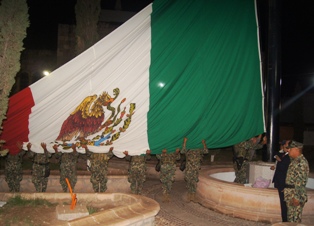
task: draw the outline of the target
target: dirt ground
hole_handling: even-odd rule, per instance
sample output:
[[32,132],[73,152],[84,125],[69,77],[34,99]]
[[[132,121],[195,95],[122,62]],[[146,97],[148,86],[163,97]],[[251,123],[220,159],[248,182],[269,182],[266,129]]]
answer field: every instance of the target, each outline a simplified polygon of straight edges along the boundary
[[56,225],[61,223],[64,221],[58,221],[56,213],[56,205],[51,206],[35,206],[37,207],[29,206],[5,206],[1,207],[0,212],[0,225],[7,226],[37,226],[52,225]]

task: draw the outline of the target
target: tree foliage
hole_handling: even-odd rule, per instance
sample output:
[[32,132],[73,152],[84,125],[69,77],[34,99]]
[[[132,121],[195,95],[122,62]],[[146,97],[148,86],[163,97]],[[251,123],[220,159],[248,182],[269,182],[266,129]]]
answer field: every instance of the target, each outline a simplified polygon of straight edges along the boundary
[[97,26],[101,9],[100,2],[100,0],[88,0],[90,1],[82,0],[77,0],[77,3],[75,7],[76,19],[76,42],[77,40],[76,49],[76,53],[79,54],[96,43],[99,39],[98,31],[97,30]]
[[13,85],[15,81],[15,77],[17,73],[20,69],[20,59],[21,53],[23,49],[23,40],[26,36],[26,30],[29,25],[28,12],[28,8],[26,0],[1,0],[0,3],[0,124],[5,119],[8,106],[9,95]]

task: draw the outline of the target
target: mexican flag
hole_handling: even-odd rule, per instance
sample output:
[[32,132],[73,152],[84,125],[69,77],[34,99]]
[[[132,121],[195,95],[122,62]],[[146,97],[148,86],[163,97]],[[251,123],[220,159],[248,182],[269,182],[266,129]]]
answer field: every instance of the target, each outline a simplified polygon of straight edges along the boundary
[[77,143],[79,150],[84,151],[81,144],[87,144],[90,150],[96,152],[107,152],[112,146],[115,156],[123,157],[126,150],[132,155],[144,154],[148,148],[154,154],[160,153],[165,148],[170,152],[174,152],[176,148],[181,147],[184,137],[188,137],[187,148],[203,147],[201,141],[205,140],[208,148],[217,148],[230,146],[264,132],[263,101],[260,67],[258,32],[254,0],[156,0],[99,42],[69,62],[42,79],[10,98],[8,118],[4,123],[4,128],[1,138],[7,141],[6,145],[12,153],[16,152],[16,142],[32,143],[32,151],[42,152],[41,142],[46,142],[49,151],[53,152],[52,145],[57,144],[60,150],[67,151],[72,143]]

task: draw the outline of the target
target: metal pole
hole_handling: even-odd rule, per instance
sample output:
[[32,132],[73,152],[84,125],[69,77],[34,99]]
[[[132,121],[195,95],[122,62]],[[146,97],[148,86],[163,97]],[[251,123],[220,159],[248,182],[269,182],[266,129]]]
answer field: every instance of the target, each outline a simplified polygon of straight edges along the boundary
[[268,160],[269,162],[273,161],[273,152],[279,149],[279,133],[280,121],[279,117],[280,109],[279,110],[280,102],[280,88],[281,66],[281,20],[280,22],[281,14],[281,0],[269,0],[269,15],[268,38],[268,63],[267,90],[268,119],[267,122],[267,133],[268,143],[267,148]]

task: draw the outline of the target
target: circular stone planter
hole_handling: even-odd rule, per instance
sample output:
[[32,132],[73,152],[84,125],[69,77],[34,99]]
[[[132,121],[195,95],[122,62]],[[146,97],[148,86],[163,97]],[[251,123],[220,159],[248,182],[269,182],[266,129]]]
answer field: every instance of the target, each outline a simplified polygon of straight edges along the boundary
[[[259,221],[273,223],[281,221],[281,213],[278,193],[277,189],[271,188],[264,189],[260,188],[245,187],[244,185],[231,182],[225,181],[227,176],[225,173],[235,172],[232,167],[223,167],[221,168],[217,167],[210,169],[205,169],[200,172],[199,181],[197,188],[197,195],[199,198],[201,204],[206,207],[231,216],[254,221]],[[314,212],[314,190],[308,188],[308,202],[304,205],[302,221],[303,223],[310,222],[314,222],[313,214]]]
[[[89,226],[108,225],[106,226],[115,225],[123,225],[136,226],[140,225],[155,226],[155,217],[158,213],[160,209],[160,205],[154,200],[143,196],[121,193],[79,193],[77,196],[79,202],[87,203],[92,202],[105,203],[108,205],[113,207],[94,213],[90,215],[68,221],[58,224],[58,226]],[[45,199],[51,202],[61,202],[65,200],[70,200],[70,195],[67,193],[0,193],[0,200],[7,201],[10,197],[20,196],[25,199],[33,200],[34,199]],[[75,214],[75,210],[73,210],[74,214]],[[58,215],[63,213],[57,213]]]

